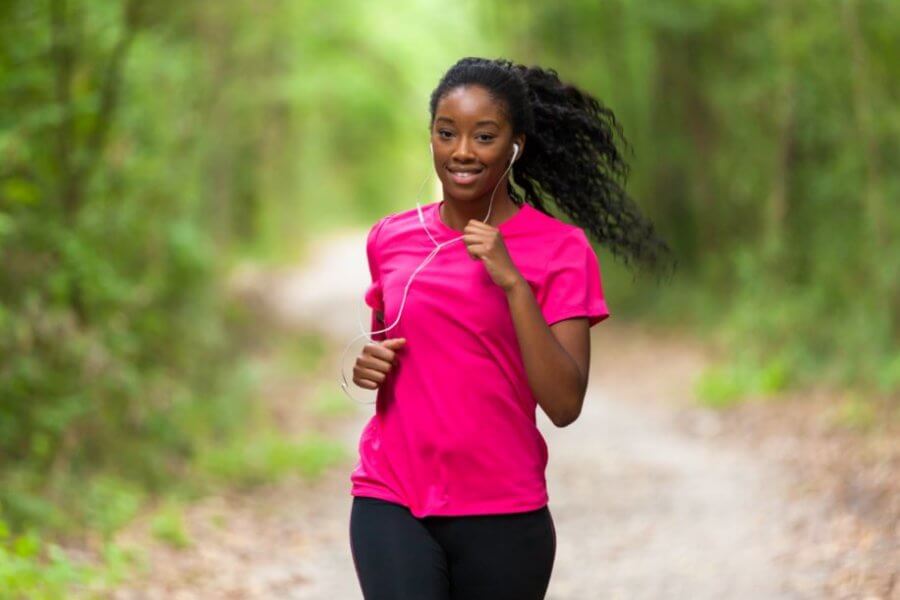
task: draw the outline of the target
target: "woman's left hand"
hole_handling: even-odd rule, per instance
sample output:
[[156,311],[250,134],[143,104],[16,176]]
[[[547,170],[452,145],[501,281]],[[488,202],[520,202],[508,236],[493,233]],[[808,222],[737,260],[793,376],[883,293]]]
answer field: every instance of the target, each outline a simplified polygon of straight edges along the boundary
[[471,257],[475,260],[482,260],[492,280],[499,286],[505,290],[509,290],[522,277],[509,255],[499,229],[472,218],[464,228],[463,240]]

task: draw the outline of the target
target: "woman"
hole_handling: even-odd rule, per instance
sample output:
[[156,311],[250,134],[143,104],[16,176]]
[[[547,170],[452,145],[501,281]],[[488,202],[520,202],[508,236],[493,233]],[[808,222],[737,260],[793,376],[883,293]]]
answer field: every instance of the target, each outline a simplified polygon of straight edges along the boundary
[[[524,600],[544,598],[555,558],[556,538],[544,473],[549,453],[534,419],[537,404],[559,428],[578,419],[588,381],[590,355],[589,328],[608,317],[597,258],[583,230],[587,230],[619,256],[652,265],[668,250],[622,189],[627,167],[613,141],[621,132],[612,113],[589,95],[559,80],[555,71],[480,58],[464,58],[450,68],[430,97],[430,132],[434,166],[443,187],[443,201],[382,217],[368,233],[367,252],[372,279],[365,300],[373,309],[373,337],[356,360],[353,381],[362,388],[378,389],[375,413],[363,431],[359,443],[360,459],[351,475],[353,500],[349,530],[355,568],[365,599],[385,600],[417,599]],[[576,222],[575,226],[549,215],[543,205],[547,198]],[[525,196],[522,200],[505,175],[511,171]],[[424,268],[416,270],[442,244]]]

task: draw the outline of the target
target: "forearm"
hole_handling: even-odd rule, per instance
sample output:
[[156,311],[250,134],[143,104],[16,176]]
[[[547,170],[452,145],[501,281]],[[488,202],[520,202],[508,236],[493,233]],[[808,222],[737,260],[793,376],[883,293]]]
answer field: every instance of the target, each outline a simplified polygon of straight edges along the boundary
[[530,388],[538,403],[554,424],[561,427],[568,424],[578,416],[584,393],[583,376],[576,362],[557,340],[545,319],[528,283],[520,278],[506,293]]

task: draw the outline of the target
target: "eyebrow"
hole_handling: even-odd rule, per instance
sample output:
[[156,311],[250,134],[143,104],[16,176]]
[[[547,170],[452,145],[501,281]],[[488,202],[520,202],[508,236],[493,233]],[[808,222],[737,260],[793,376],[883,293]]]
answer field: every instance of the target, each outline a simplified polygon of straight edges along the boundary
[[[493,120],[481,120],[476,123],[476,126],[487,124],[492,124],[500,128],[500,124]],[[454,120],[448,117],[441,116],[437,117],[436,121],[445,121],[450,123],[454,123]]]

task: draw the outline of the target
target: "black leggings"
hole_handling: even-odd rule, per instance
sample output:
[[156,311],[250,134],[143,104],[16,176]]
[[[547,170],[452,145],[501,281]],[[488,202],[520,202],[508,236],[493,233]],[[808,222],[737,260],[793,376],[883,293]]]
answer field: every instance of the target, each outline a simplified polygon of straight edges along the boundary
[[349,527],[352,557],[365,600],[543,600],[548,586],[556,551],[556,535],[553,520],[548,507],[520,513],[462,516],[430,516],[416,519],[406,506],[375,498],[354,496]]

